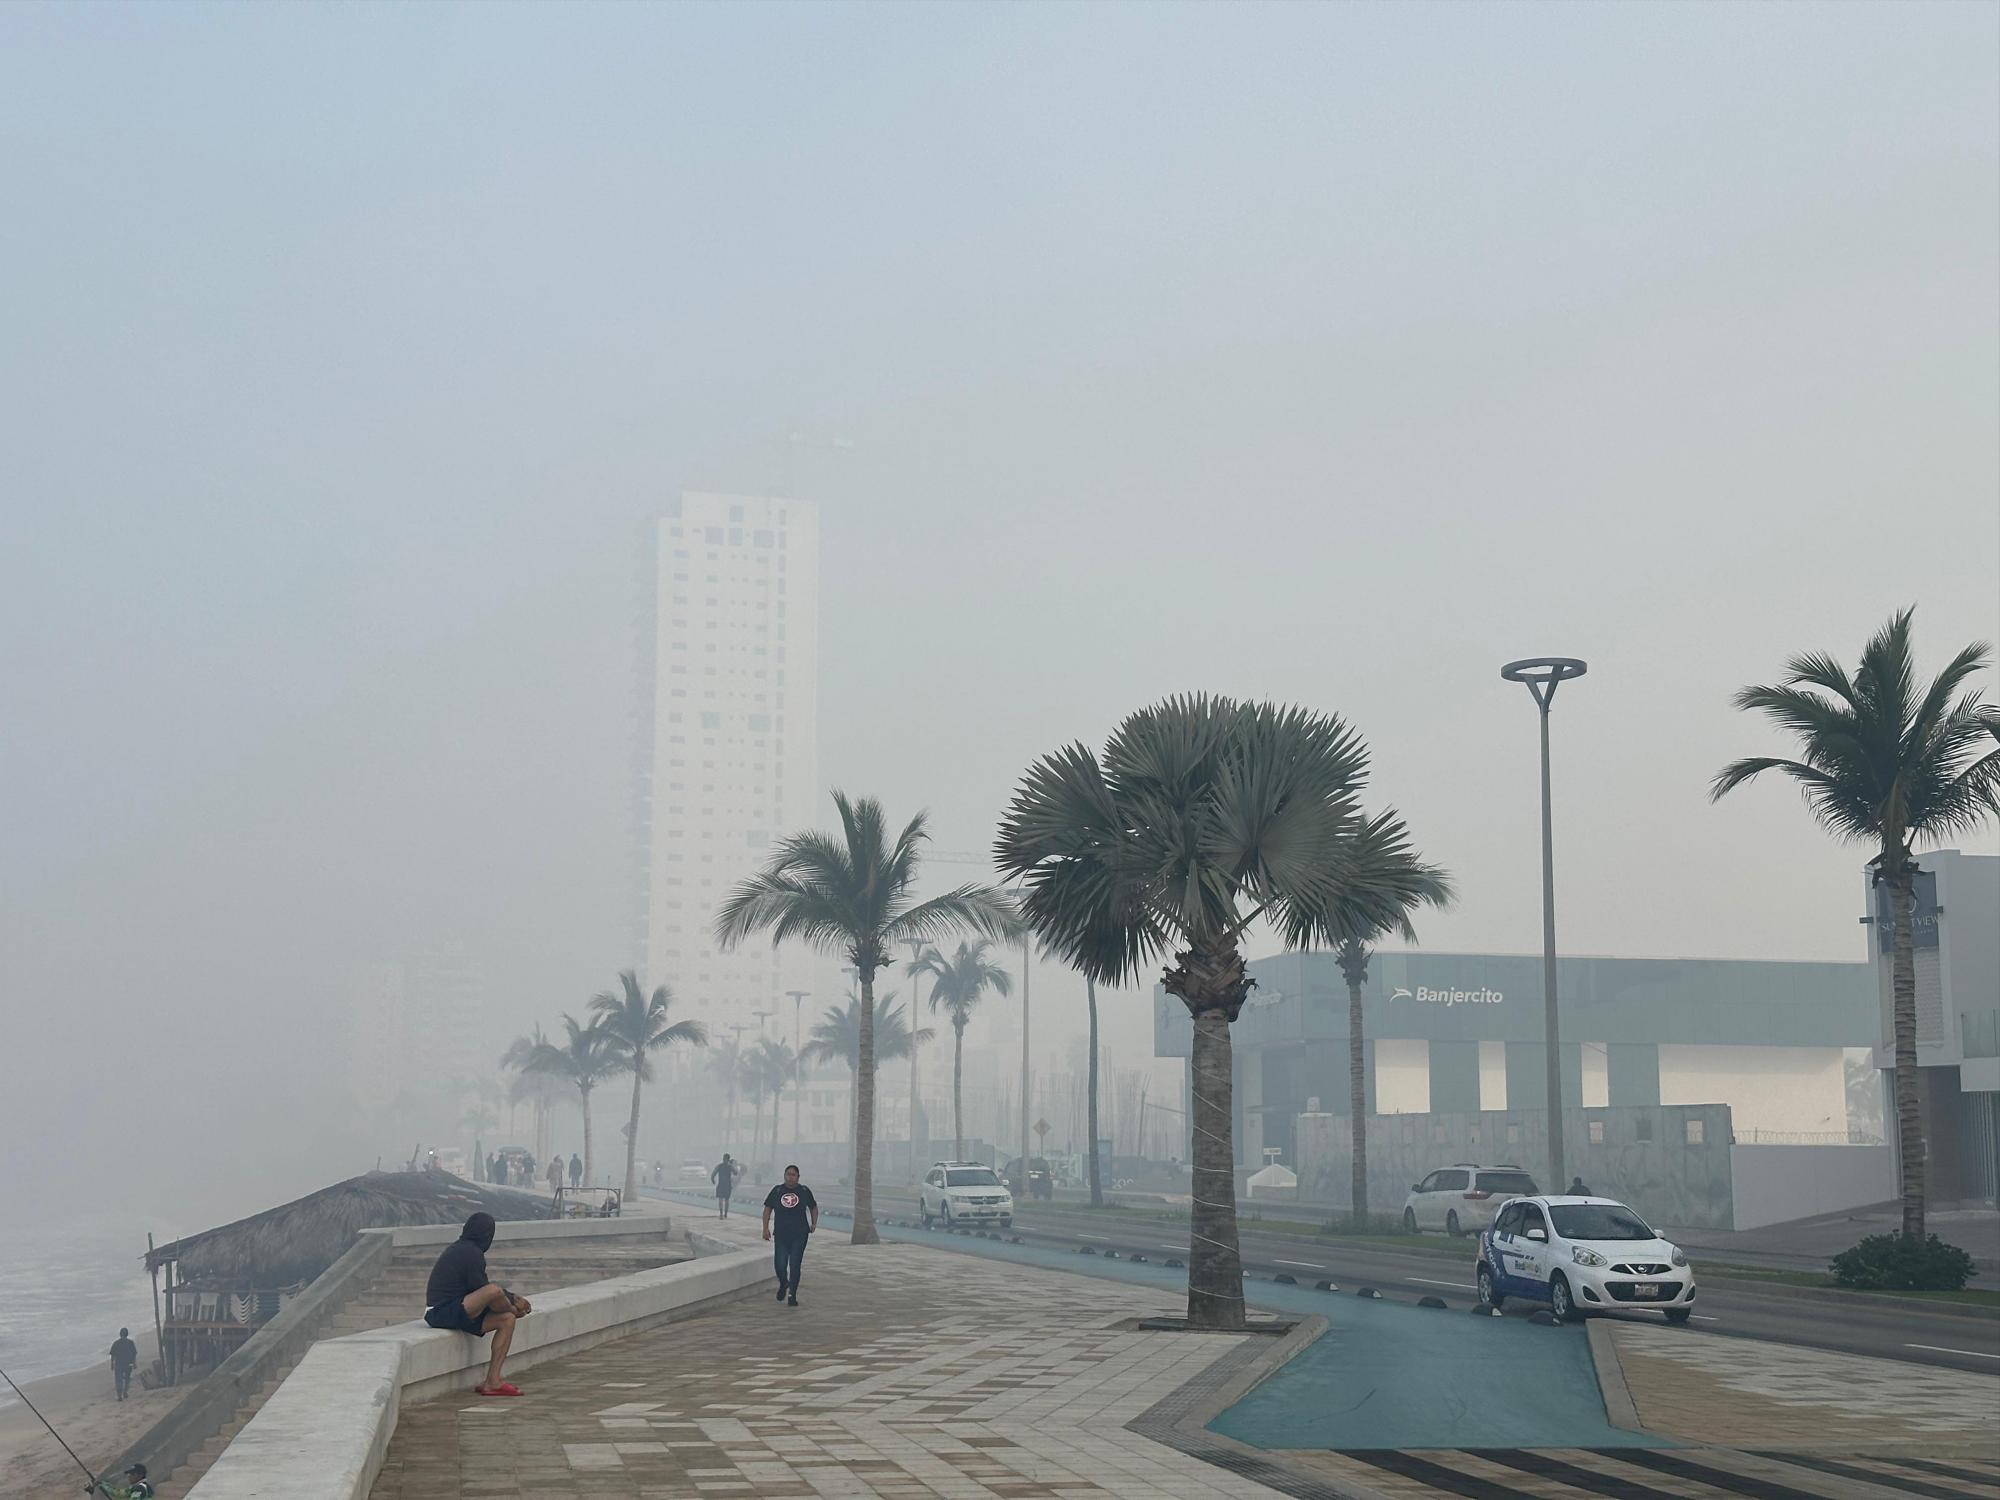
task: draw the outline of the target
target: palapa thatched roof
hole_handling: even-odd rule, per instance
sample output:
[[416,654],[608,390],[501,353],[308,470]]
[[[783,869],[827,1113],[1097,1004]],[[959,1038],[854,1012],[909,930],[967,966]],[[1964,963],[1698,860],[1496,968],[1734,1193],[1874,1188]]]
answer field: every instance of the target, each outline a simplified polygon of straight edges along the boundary
[[315,1277],[346,1252],[362,1229],[415,1224],[460,1223],[474,1211],[486,1211],[501,1221],[552,1218],[550,1202],[534,1194],[488,1184],[474,1184],[446,1173],[418,1172],[368,1172],[250,1217],[157,1247],[145,1258],[149,1271],[174,1260],[177,1281],[199,1287],[245,1289],[289,1286]]

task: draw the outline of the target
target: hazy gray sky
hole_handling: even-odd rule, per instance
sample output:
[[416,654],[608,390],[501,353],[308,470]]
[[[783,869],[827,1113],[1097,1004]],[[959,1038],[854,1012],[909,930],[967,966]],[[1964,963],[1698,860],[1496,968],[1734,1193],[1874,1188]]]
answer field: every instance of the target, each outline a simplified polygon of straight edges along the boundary
[[[186,1125],[143,1157],[227,1161],[232,1127],[254,1115],[266,1147],[341,1166],[322,1104],[351,963],[434,940],[478,951],[496,974],[496,1040],[601,988],[627,956],[628,796],[641,519],[681,487],[798,491],[824,504],[821,779],[935,813],[942,846],[980,848],[1024,764],[1174,690],[1279,696],[1348,714],[1376,750],[1375,801],[1397,804],[1465,899],[1423,927],[1433,947],[1529,951],[1539,943],[1533,709],[1499,662],[1554,651],[1591,661],[1556,710],[1561,941],[1575,952],[1860,957],[1858,869],[1776,785],[1707,806],[1705,780],[1727,758],[1777,744],[1726,700],[1805,646],[1851,655],[1894,607],[1915,601],[1926,662],[2000,630],[2000,7],[1901,0],[1884,6],[10,6],[0,10],[0,923],[0,1139],[50,1141],[43,1164],[86,1175],[148,1114]],[[1145,1007],[1129,1001],[1118,1042],[1133,1055]]]

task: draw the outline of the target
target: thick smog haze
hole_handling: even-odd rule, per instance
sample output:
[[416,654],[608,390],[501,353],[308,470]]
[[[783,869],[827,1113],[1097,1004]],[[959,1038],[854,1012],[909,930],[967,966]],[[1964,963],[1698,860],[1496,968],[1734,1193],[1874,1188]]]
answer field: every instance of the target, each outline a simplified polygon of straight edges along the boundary
[[[1395,806],[1460,898],[1417,922],[1428,950],[1540,952],[1536,715],[1500,663],[1550,653],[1588,659],[1553,716],[1558,941],[1565,953],[1859,960],[1865,847],[1835,845],[1776,783],[1708,802],[1720,766],[1786,745],[1729,700],[1809,648],[1849,661],[1893,611],[1912,603],[1925,670],[2000,627],[2000,9],[1906,3],[1832,6],[1402,7],[10,7],[0,14],[0,424],[4,985],[0,1023],[0,1192],[9,1203],[127,1201],[180,1231],[409,1153],[409,1131],[356,1115],[348,1034],[358,969],[441,951],[477,961],[487,1053],[604,989],[635,962],[633,780],[653,522],[685,490],[818,503],[818,783],[932,815],[936,849],[980,852],[1030,761],[1174,692],[1269,698],[1342,714],[1371,746],[1370,807]],[[1082,983],[1051,962],[1034,974],[1037,1064],[1082,1033]],[[1153,1066],[1149,990],[1107,996],[1106,1041],[1126,1068]],[[989,873],[939,863],[925,888]]]

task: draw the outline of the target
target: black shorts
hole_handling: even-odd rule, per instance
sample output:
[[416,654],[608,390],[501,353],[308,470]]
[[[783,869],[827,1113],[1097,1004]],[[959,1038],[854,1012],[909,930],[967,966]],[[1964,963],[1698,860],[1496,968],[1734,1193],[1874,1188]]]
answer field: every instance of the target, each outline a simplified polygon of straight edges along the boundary
[[426,1310],[424,1320],[431,1328],[465,1333],[476,1337],[484,1336],[485,1330],[480,1326],[484,1318],[476,1319],[467,1314],[462,1297]]

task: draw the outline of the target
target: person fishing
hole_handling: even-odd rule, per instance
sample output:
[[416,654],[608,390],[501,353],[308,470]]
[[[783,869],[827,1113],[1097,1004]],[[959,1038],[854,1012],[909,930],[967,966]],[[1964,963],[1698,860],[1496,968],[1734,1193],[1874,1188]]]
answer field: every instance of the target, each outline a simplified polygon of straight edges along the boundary
[[86,1493],[100,1493],[114,1500],[154,1500],[156,1492],[149,1480],[146,1466],[142,1463],[134,1463],[124,1471],[124,1482],[105,1478],[86,1488]]
[[476,1212],[466,1220],[460,1238],[442,1251],[430,1274],[426,1288],[424,1321],[431,1328],[465,1333],[476,1338],[490,1336],[494,1340],[484,1381],[475,1388],[475,1395],[517,1397],[521,1389],[500,1379],[517,1320],[533,1311],[530,1302],[488,1279],[484,1255],[495,1235],[496,1223],[491,1214]]

